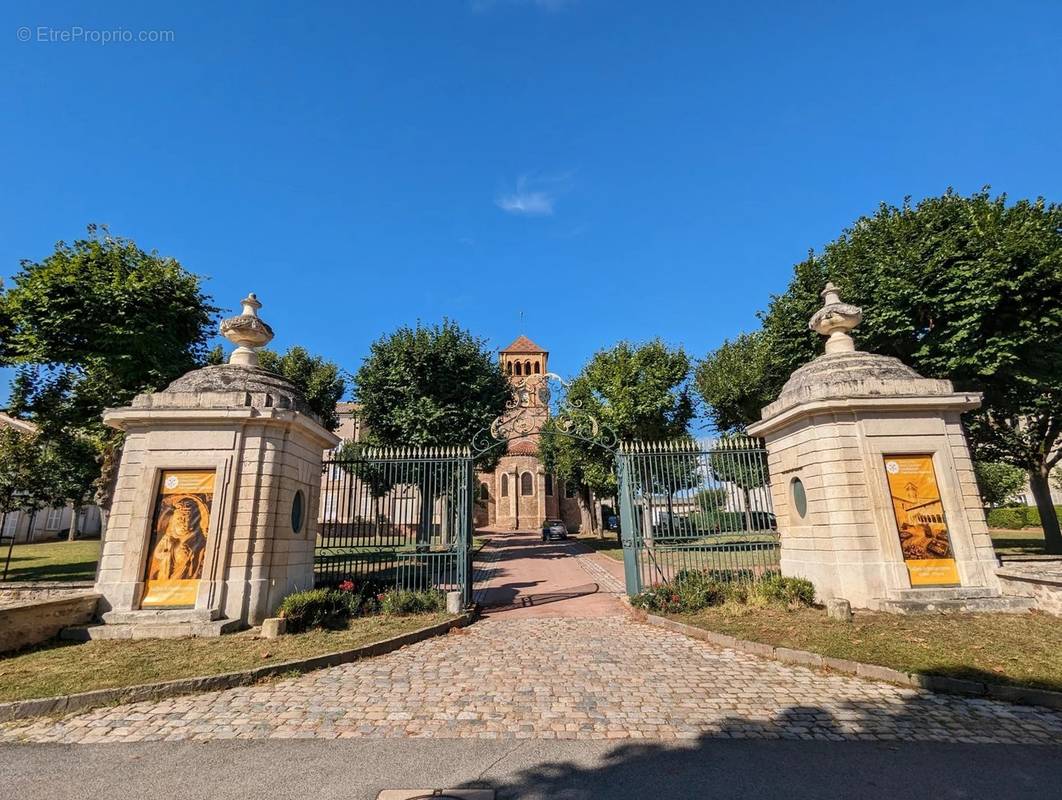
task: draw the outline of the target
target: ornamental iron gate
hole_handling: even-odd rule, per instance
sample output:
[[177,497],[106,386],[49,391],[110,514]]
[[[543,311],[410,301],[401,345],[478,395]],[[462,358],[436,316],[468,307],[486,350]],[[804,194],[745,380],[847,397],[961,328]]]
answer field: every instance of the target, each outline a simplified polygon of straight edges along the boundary
[[347,445],[324,462],[314,569],[316,586],[337,586],[342,580],[374,581],[378,586],[409,590],[437,589],[443,591],[461,591],[466,605],[471,601],[471,561],[473,462],[469,447],[379,448]]
[[628,595],[635,595],[646,587],[668,582],[685,570],[704,571],[724,581],[751,581],[765,574],[779,571],[779,539],[771,502],[766,451],[761,441],[741,436],[706,442],[687,440],[654,443],[632,442],[622,444],[617,454],[620,524]]

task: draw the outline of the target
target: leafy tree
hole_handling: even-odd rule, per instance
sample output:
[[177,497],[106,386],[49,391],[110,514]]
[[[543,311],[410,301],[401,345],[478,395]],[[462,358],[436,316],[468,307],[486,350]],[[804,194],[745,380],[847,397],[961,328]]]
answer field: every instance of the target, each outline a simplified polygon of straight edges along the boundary
[[[566,416],[578,424],[581,419],[593,418],[616,434],[620,440],[664,441],[687,436],[694,409],[688,381],[690,362],[682,348],[670,348],[658,339],[641,346],[623,342],[595,354],[571,383],[561,406],[560,417]],[[615,496],[617,490],[613,452],[599,443],[564,435],[558,431],[557,420],[552,420],[543,430],[539,450],[545,466],[568,482],[575,481],[579,487],[580,506],[589,529],[597,529],[596,521],[590,512],[591,492],[599,497]],[[672,475],[677,484],[653,488],[669,493],[690,485],[688,470],[676,469]]]
[[36,481],[39,472],[40,450],[36,435],[5,426],[0,428],[0,515],[28,508],[32,505],[32,493],[30,489]]
[[1062,455],[1062,205],[1024,200],[1008,205],[1004,195],[992,198],[986,189],[967,198],[951,192],[901,207],[883,204],[874,216],[862,218],[819,254],[811,253],[796,268],[786,293],[772,298],[755,346],[766,355],[761,366],[734,373],[734,385],[722,390],[723,360],[732,360],[741,346],[729,343],[708,357],[699,369],[697,387],[723,429],[739,429],[758,417],[750,412],[765,398],[774,399],[790,372],[822,351],[820,337],[808,330],[807,320],[822,303],[819,294],[828,278],[842,289],[845,301],[862,306],[866,317],[855,335],[862,349],[900,358],[927,377],[952,379],[958,389],[984,393],[984,407],[966,418],[977,460],[1008,463],[1027,472],[1044,527],[1047,551],[1062,552],[1062,535],[1050,497],[1048,477]]
[[709,455],[709,469],[718,481],[732,484],[741,490],[747,532],[755,530],[751,497],[752,490],[766,485],[769,479],[765,453],[757,449],[745,449],[738,443],[724,436]]
[[1024,487],[1026,479],[1026,473],[1021,469],[1009,464],[998,462],[974,462],[974,468],[977,482],[983,502],[987,507],[996,507],[1004,505],[1013,499]]
[[340,425],[335,407],[346,392],[346,381],[339,367],[334,363],[319,356],[311,356],[304,347],[294,346],[282,355],[270,350],[259,351],[259,363],[262,368],[281,375],[291,381],[301,392],[311,408],[321,419],[326,428],[333,431]]
[[[367,428],[369,444],[399,446],[443,446],[464,445],[502,413],[511,394],[510,386],[484,342],[449,320],[440,325],[404,327],[373,342],[369,355],[354,376],[354,392]],[[430,535],[432,510],[435,499],[429,491],[422,491],[419,541],[422,545]],[[437,475],[416,475],[420,487],[437,486],[442,494],[449,492]],[[492,469],[501,454],[495,449],[484,454],[476,461],[480,469]]]
[[200,278],[184,270],[176,260],[145,251],[130,240],[111,236],[107,229],[89,225],[88,236],[69,245],[59,241],[53,253],[39,262],[24,260],[9,289],[0,298],[0,315],[7,327],[3,342],[4,358],[19,369],[12,387],[12,410],[37,424],[42,446],[54,463],[55,492],[78,505],[86,500],[99,473],[96,458],[114,449],[120,435],[101,424],[103,408],[128,404],[137,393],[159,389],[205,360],[207,340],[213,335],[217,310],[201,289]]

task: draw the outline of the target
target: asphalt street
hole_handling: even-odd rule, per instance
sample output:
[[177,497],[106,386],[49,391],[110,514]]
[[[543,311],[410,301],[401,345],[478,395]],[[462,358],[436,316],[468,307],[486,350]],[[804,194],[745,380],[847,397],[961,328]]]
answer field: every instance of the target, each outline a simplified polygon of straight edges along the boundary
[[83,745],[0,745],[0,797],[21,800],[103,797],[140,798],[267,798],[274,800],[314,797],[372,800],[385,788],[494,788],[499,798],[586,800],[597,798],[741,798],[894,800],[898,798],[1044,800],[1062,787],[1062,747],[981,744],[779,741],[702,739],[684,743],[657,742],[613,744],[599,741],[374,739],[326,741],[228,741]]

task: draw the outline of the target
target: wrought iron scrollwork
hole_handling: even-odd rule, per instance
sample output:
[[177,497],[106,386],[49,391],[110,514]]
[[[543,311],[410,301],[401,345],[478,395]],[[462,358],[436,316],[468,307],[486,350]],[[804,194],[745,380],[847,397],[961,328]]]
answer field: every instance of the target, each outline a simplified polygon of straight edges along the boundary
[[580,439],[614,451],[618,446],[618,438],[613,430],[602,423],[584,407],[582,402],[568,397],[551,413],[553,398],[550,382],[555,382],[567,390],[571,385],[553,372],[511,378],[513,392],[506,404],[506,410],[472,438],[473,454],[480,454],[509,441],[538,435],[547,419],[552,421],[551,429],[555,433]]

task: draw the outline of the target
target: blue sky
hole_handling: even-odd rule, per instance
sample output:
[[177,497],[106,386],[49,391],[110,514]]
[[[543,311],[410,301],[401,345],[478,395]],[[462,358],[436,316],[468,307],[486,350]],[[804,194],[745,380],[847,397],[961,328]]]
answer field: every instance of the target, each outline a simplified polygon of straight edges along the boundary
[[[1013,196],[1061,197],[1062,4],[1054,2],[962,3],[672,3],[541,0],[384,1],[356,3],[7,4],[0,14],[0,94],[5,124],[0,127],[0,276],[10,276],[23,258],[39,259],[95,221],[202,274],[218,304],[233,310],[246,291],[257,291],[281,349],[298,342],[355,370],[373,339],[401,324],[452,317],[498,348],[522,331],[552,351],[551,368],[572,375],[594,351],[620,340],[665,339],[700,357],[725,338],[756,326],[755,312],[786,285],[793,264],[879,203],[990,185]],[[61,42],[77,28],[139,37],[141,31],[172,31],[172,42]]]

